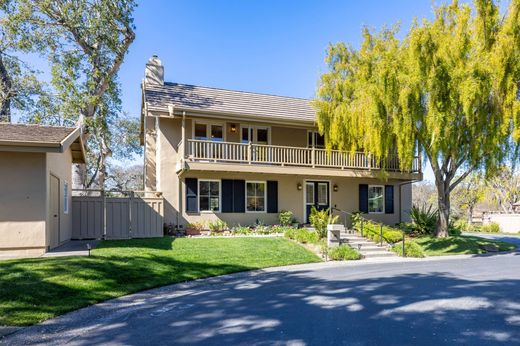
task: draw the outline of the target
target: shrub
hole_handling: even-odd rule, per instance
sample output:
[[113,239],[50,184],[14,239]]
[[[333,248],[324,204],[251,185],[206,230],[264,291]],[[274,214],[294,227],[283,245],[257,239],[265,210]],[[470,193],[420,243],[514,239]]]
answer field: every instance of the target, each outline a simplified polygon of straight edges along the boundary
[[253,233],[250,227],[242,226],[238,225],[238,226],[232,228],[231,231],[233,234],[238,235],[249,235]]
[[318,243],[320,239],[318,233],[314,231],[305,229],[301,229],[289,228],[285,231],[284,235],[285,237],[296,241],[300,243],[310,243],[314,244]]
[[[363,223],[363,235],[368,238],[376,242],[381,242],[381,228],[380,224],[377,224],[371,221],[365,220]],[[401,231],[395,228],[387,226],[383,226],[383,241],[387,243],[392,244],[397,242],[401,240],[403,235]],[[359,232],[361,229],[361,222],[358,224],[354,226]]]
[[316,230],[320,238],[326,237],[327,227],[328,224],[332,224],[336,222],[338,218],[338,216],[329,215],[329,209],[318,210],[313,206],[311,209],[311,215],[308,217],[312,225]]
[[278,225],[274,225],[270,227],[270,233],[273,234],[285,233],[285,231],[291,228],[293,228],[289,226],[291,225],[287,226]]
[[[421,258],[425,257],[424,251],[420,245],[410,240],[406,241],[405,242],[405,249],[406,257],[412,257]],[[403,256],[403,252],[402,241],[398,243],[397,243],[393,246],[391,250],[397,254],[402,257]]]
[[255,227],[254,232],[258,234],[265,235],[270,234],[271,232],[271,228],[268,226],[263,225],[259,225]]
[[228,226],[226,222],[222,220],[215,220],[217,221],[212,221],[208,223],[208,226],[211,232],[222,232],[228,229]]
[[494,222],[489,222],[491,223],[486,224],[481,227],[481,231],[483,232],[494,233],[499,233],[500,231],[500,226],[498,223]]
[[358,260],[362,258],[362,256],[358,251],[347,245],[338,245],[340,246],[333,247],[328,249],[328,255],[330,259],[335,260]]
[[464,219],[459,219],[455,221],[454,220],[453,224],[450,224],[450,228],[458,230],[462,232],[474,231],[474,226],[466,220]]
[[435,231],[436,226],[438,218],[438,211],[434,209],[431,204],[428,208],[424,205],[421,207],[413,206],[410,211],[410,216],[412,220],[412,232],[418,235],[432,235]]
[[281,226],[289,226],[292,224],[293,218],[293,212],[283,210],[279,213],[278,218]]

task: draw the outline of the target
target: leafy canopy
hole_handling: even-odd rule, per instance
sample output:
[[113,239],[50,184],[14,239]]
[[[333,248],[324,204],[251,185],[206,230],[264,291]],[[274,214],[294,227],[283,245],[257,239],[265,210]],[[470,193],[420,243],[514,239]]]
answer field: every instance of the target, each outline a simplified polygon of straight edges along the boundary
[[520,0],[513,0],[504,18],[500,17],[497,6],[491,1],[480,0],[475,2],[474,14],[470,5],[461,5],[457,2],[436,8],[434,21],[416,21],[403,40],[397,39],[398,27],[387,29],[375,34],[364,28],[363,41],[359,51],[342,43],[330,46],[327,54],[328,72],[322,75],[315,104],[319,129],[325,135],[328,148],[336,147],[342,150],[351,151],[362,149],[384,160],[396,151],[403,169],[410,169],[414,156],[421,151],[427,156],[438,180],[446,184],[448,193],[460,180],[450,183],[458,169],[465,168],[467,172],[479,167],[491,172],[508,159],[514,144],[520,140],[520,102],[518,98],[518,86],[520,79]]

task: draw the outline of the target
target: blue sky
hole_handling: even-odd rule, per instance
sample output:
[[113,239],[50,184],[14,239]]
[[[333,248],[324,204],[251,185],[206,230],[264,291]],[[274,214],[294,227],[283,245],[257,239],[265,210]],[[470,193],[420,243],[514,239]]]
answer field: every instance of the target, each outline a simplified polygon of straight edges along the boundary
[[[402,29],[408,29],[414,17],[432,17],[432,0],[365,1],[299,0],[244,0],[212,1],[208,0],[158,1],[141,1],[135,12],[136,38],[121,68],[119,75],[122,88],[123,110],[132,116],[140,116],[140,82],[143,77],[145,63],[152,54],[157,54],[163,62],[167,81],[307,98],[313,98],[320,73],[326,70],[324,59],[327,46],[341,40],[358,48],[363,26],[377,29],[400,22]],[[426,171],[426,178],[432,179],[431,169]],[[33,61],[45,70],[41,62]]]

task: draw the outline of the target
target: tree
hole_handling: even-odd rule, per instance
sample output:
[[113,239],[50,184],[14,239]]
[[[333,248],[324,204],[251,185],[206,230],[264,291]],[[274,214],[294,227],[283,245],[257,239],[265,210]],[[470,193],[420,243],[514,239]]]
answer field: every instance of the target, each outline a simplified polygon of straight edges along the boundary
[[427,181],[415,183],[412,186],[412,205],[419,207],[423,206],[427,207],[435,204],[436,194],[436,189],[435,185]]
[[143,169],[143,165],[133,165],[128,167],[119,165],[112,165],[108,171],[107,180],[107,188],[109,189],[121,191],[142,191],[144,186]]
[[327,58],[329,71],[322,75],[315,102],[319,129],[325,136],[328,149],[335,147],[346,151],[365,150],[380,159],[383,165],[393,155],[397,155],[402,169],[410,170],[415,155],[425,155],[434,172],[439,216],[436,234],[440,237],[447,237],[450,209],[450,194],[472,171],[482,170],[489,176],[505,161],[518,159],[507,156],[517,152],[511,149],[520,139],[520,102],[518,95],[520,76],[520,0],[513,0],[502,19],[496,4],[490,0],[477,0],[474,12],[469,5],[461,5],[456,2],[436,8],[433,21],[416,22],[402,40],[397,39],[398,28],[385,29],[374,35],[367,28],[363,32],[363,42],[360,49],[356,50],[341,43],[329,47]]
[[[24,37],[18,40],[13,40],[8,28],[5,26],[6,18],[0,18],[0,122],[10,122],[13,109],[25,114],[30,114],[39,108],[39,97],[45,96],[45,84],[37,79],[38,72],[29,66],[29,64],[20,58],[16,53],[29,53],[37,51],[46,43],[45,40],[35,40]],[[5,13],[11,4],[11,0],[0,0],[0,11]]]
[[516,171],[511,167],[507,166],[502,166],[499,170],[497,174],[487,180],[488,185],[488,189],[495,201],[503,212],[508,213],[514,212],[514,208],[513,204],[520,201],[520,172]]
[[120,91],[117,79],[117,74],[129,47],[135,38],[132,14],[136,3],[131,0],[104,0],[100,1],[78,0],[13,0],[8,2],[4,24],[6,30],[14,41],[21,42],[25,40],[44,41],[49,42],[46,53],[52,66],[52,85],[56,102],[52,102],[52,112],[44,112],[31,119],[35,121],[50,122],[47,116],[51,113],[60,114],[59,119],[66,124],[76,124],[84,127],[84,139],[91,156],[95,156],[98,168],[90,171],[96,176],[87,178],[84,167],[79,166],[75,168],[74,187],[83,187],[95,183],[99,186],[104,186],[107,160],[112,152],[109,146],[109,124],[114,122],[120,112]]
[[484,199],[485,195],[485,187],[483,183],[483,180],[480,174],[473,172],[453,190],[454,198],[455,205],[459,208],[458,209],[467,211],[468,222],[471,223],[473,218],[473,214],[476,206]]

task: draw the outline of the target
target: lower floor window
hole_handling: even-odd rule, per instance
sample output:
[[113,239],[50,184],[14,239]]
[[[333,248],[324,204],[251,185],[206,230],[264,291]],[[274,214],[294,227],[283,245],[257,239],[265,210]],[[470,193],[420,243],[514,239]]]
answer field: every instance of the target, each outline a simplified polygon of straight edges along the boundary
[[371,213],[383,213],[384,211],[384,187],[382,186],[369,186],[368,191],[368,212]]
[[266,182],[246,182],[246,210],[249,212],[261,212],[265,211],[265,207],[266,199],[265,195],[266,191]]
[[199,180],[199,211],[213,211],[218,212],[220,209],[220,181],[214,180]]

